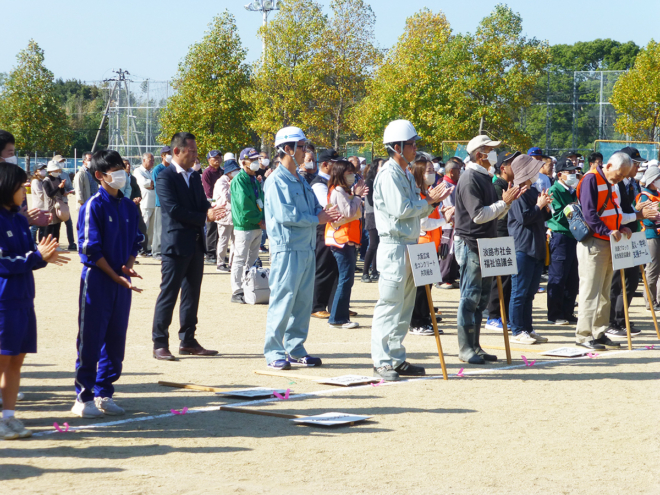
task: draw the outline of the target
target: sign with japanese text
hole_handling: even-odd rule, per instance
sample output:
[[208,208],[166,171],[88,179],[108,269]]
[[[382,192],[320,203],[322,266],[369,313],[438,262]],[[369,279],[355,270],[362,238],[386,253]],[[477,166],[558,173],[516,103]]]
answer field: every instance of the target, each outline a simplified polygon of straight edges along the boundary
[[413,273],[415,285],[420,286],[436,283],[442,283],[442,277],[435,244],[434,242],[420,244],[408,245],[408,252]]
[[611,238],[610,239],[612,260],[613,270],[618,270],[625,269],[649,263],[651,259],[646,239],[644,232],[633,233],[629,240],[625,235],[618,242]]
[[652,259],[649,251],[645,233],[643,232],[638,232],[632,234],[630,241],[632,247],[634,266],[638,266],[642,264],[646,265],[652,261]]
[[482,277],[500,276],[518,274],[515,246],[513,237],[498,237],[500,238],[482,239],[478,239],[479,257]]

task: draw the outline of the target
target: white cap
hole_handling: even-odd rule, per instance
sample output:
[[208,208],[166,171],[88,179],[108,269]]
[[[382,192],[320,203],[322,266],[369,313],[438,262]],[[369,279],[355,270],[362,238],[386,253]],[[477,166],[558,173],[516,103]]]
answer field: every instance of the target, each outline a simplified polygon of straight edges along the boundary
[[398,143],[403,141],[416,140],[422,139],[417,134],[415,129],[411,122],[407,120],[396,120],[389,123],[384,132],[383,144]]
[[479,135],[470,140],[466,147],[466,151],[470,154],[475,150],[483,146],[496,147],[500,145],[503,141],[493,141],[489,136],[485,135]]
[[366,158],[362,157],[358,157],[360,163],[366,163]]
[[47,172],[50,172],[60,170],[62,169],[61,166],[58,162],[52,160],[48,162],[47,168]]
[[306,137],[303,131],[297,127],[291,126],[280,129],[276,134],[274,143],[276,147],[284,143],[295,142],[302,140],[306,140]]
[[226,154],[225,152],[223,159],[224,161],[231,160],[235,160],[235,156],[233,153],[229,152],[227,152]]

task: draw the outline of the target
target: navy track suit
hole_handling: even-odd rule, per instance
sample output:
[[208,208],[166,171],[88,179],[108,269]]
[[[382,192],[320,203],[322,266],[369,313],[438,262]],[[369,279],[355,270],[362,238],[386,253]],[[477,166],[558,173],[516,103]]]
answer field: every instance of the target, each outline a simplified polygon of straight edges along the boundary
[[78,220],[79,253],[83,267],[80,285],[79,306],[79,332],[77,340],[78,357],[76,362],[75,385],[79,402],[89,402],[95,397],[112,397],[114,392],[113,384],[121,374],[131,302],[132,291],[117,284],[109,276],[96,266],[96,262],[103,257],[117,274],[123,276],[122,268],[131,256],[136,256],[144,237],[138,230],[139,212],[135,204],[120,193],[115,198],[102,187],[81,207]]
[[48,265],[42,258],[31,236],[27,218],[18,213],[18,207],[10,211],[0,205],[0,354],[13,356],[25,353],[36,353],[37,347],[36,318],[34,309],[35,285],[32,271]]

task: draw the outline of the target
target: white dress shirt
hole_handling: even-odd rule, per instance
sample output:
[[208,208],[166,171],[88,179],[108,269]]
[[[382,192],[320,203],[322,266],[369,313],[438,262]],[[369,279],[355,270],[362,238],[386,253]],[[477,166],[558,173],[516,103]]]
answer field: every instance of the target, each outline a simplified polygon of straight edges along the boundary
[[171,164],[175,167],[177,173],[182,174],[187,185],[189,188],[189,183],[190,177],[194,171],[193,168],[191,168],[187,170],[184,169],[178,164],[173,160]]

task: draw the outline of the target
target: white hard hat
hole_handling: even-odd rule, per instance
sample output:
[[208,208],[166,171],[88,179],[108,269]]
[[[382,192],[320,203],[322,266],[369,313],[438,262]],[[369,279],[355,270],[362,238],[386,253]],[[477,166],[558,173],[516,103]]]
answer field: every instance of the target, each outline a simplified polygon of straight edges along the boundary
[[224,161],[231,160],[235,160],[235,156],[233,153],[229,152],[227,152],[226,154],[225,152],[223,159]]
[[295,142],[302,140],[306,140],[306,137],[303,131],[297,127],[291,126],[280,129],[276,134],[274,143],[276,147],[284,143]]
[[421,139],[417,134],[415,129],[411,122],[407,120],[396,120],[389,123],[387,127],[385,128],[383,142],[384,144],[397,143],[404,141],[414,140],[416,141]]

